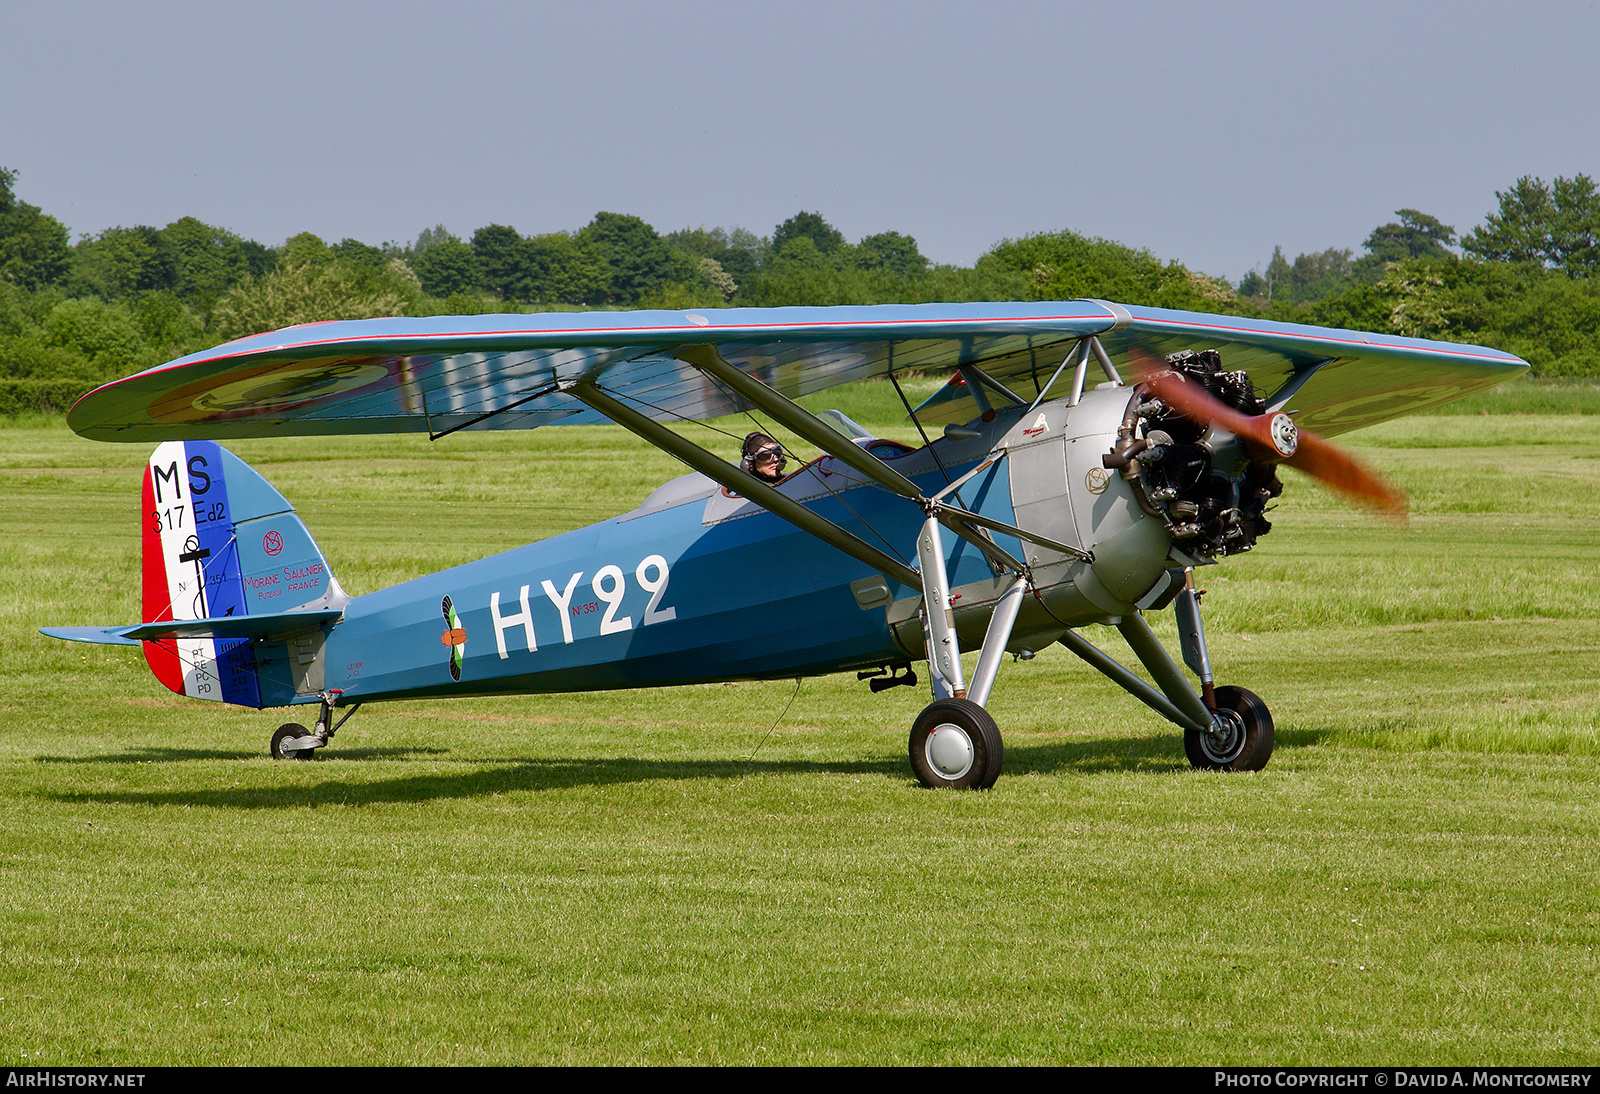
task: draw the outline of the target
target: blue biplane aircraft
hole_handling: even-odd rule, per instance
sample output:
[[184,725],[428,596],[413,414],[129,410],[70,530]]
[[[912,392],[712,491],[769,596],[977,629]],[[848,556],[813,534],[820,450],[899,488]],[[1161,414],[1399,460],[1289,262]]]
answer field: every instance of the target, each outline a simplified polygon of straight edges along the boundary
[[[913,723],[908,750],[917,777],[929,787],[991,787],[1002,769],[1003,739],[985,708],[1005,653],[1024,658],[1057,641],[1179,727],[1195,767],[1253,771],[1268,762],[1275,732],[1267,705],[1246,689],[1215,685],[1191,571],[1258,542],[1285,462],[1368,504],[1403,512],[1403,499],[1322,438],[1429,407],[1500,382],[1527,367],[1514,355],[1470,346],[1081,300],[1064,302],[407,318],[312,324],[242,339],[103,386],[77,402],[68,423],[85,438],[158,444],[143,477],[143,622],[125,627],[46,627],[43,633],[70,640],[141,646],[156,677],[178,694],[260,708],[315,703],[315,726],[285,725],[271,737],[272,756],[310,759],[361,704],[386,700],[627,688],[857,671],[875,690],[917,682],[912,663],[926,661],[934,700]],[[506,429],[614,421],[692,467],[616,519],[356,598],[345,594],[290,502],[217,441],[237,437]],[[841,414],[813,415],[792,400],[849,381],[898,377],[911,369],[950,380],[909,414],[923,446],[876,438]],[[823,453],[781,477],[729,463],[663,425],[743,411],[761,412]],[[1155,686],[1077,633],[1087,623],[1115,625]],[[1178,615],[1181,653],[1198,689],[1153,635],[1143,614],[1171,605]],[[979,650],[968,679],[960,651]]]

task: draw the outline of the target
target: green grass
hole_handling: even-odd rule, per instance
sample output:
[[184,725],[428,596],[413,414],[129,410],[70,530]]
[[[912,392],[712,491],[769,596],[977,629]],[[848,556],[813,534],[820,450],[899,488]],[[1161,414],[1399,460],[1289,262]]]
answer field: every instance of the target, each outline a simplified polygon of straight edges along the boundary
[[[781,720],[792,682],[379,706],[358,713],[318,763],[272,763],[263,753],[279,713],[229,710],[170,696],[131,651],[48,641],[38,625],[129,621],[137,616],[137,483],[146,448],[92,444],[47,421],[0,432],[0,706],[10,726],[0,745],[0,1062],[9,1065],[213,1063],[1592,1063],[1600,1051],[1600,815],[1600,420],[1587,416],[1475,415],[1404,420],[1343,438],[1412,494],[1412,520],[1401,528],[1349,511],[1293,472],[1272,533],[1256,552],[1200,572],[1218,676],[1265,696],[1279,724],[1278,752],[1259,776],[1192,773],[1175,731],[1058,648],[1003,671],[991,706],[1007,740],[1006,774],[988,794],[931,794],[911,781],[904,738],[925,696],[904,688],[875,697],[851,677],[806,681]],[[613,429],[551,429],[516,435],[263,441],[233,446],[296,502],[347,588],[359,593],[626,510],[679,467]],[[830,401],[869,423],[894,396],[871,386]],[[749,424],[735,418],[715,443],[730,454]]]
[[1431,416],[1450,416],[1502,414],[1545,415],[1600,414],[1600,381],[1593,378],[1541,377],[1525,374],[1519,378],[1453,402],[1421,412]]

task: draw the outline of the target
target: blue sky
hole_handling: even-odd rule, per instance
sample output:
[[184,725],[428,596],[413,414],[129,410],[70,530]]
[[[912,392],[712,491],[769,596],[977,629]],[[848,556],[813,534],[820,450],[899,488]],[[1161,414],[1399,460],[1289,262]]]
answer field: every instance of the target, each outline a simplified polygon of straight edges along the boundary
[[799,209],[819,211],[853,239],[886,229],[910,233],[935,261],[968,264],[1000,238],[1063,228],[1109,237],[1235,280],[1272,253],[1354,247],[1399,207],[1417,207],[1465,231],[1495,207],[1494,194],[1522,175],[1600,175],[1600,3],[1172,3],[719,3],[26,3],[6,0],[0,27],[0,164],[21,171],[16,190],[81,233],[193,215],[272,245],[303,229],[332,240],[405,241],[440,221],[462,236],[484,223],[510,223],[526,234],[581,227],[598,209],[638,214],[664,232],[688,225],[740,225],[764,234]]

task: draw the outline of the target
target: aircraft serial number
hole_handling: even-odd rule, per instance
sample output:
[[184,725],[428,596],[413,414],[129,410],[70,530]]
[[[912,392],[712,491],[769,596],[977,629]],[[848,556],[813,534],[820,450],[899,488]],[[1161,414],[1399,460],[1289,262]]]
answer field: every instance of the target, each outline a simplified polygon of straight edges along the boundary
[[[597,600],[573,604],[573,596],[584,575],[583,570],[572,574],[562,590],[547,578],[540,583],[543,592],[559,612],[563,642],[569,644],[574,641],[572,620],[599,611],[602,603],[606,607],[598,629],[601,636],[634,629],[634,616],[618,616],[627,591],[627,578],[622,569],[614,564],[600,567],[588,584]],[[642,614],[640,627],[676,619],[675,607],[661,605],[669,580],[669,565],[663,556],[655,553],[642,560],[634,570],[634,579],[643,590],[651,594]],[[520,611],[514,614],[502,613],[500,591],[491,594],[490,602],[499,658],[509,658],[506,635],[520,627],[530,653],[538,650],[530,601],[531,583],[521,586],[519,594]]]

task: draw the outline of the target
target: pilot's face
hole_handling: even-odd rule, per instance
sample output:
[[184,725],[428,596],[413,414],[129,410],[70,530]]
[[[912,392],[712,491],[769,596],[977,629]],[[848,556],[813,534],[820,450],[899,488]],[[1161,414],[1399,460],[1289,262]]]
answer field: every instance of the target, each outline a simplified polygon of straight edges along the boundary
[[773,478],[777,476],[780,456],[780,449],[776,446],[767,446],[757,451],[752,460],[752,467],[757,475],[764,478]]

